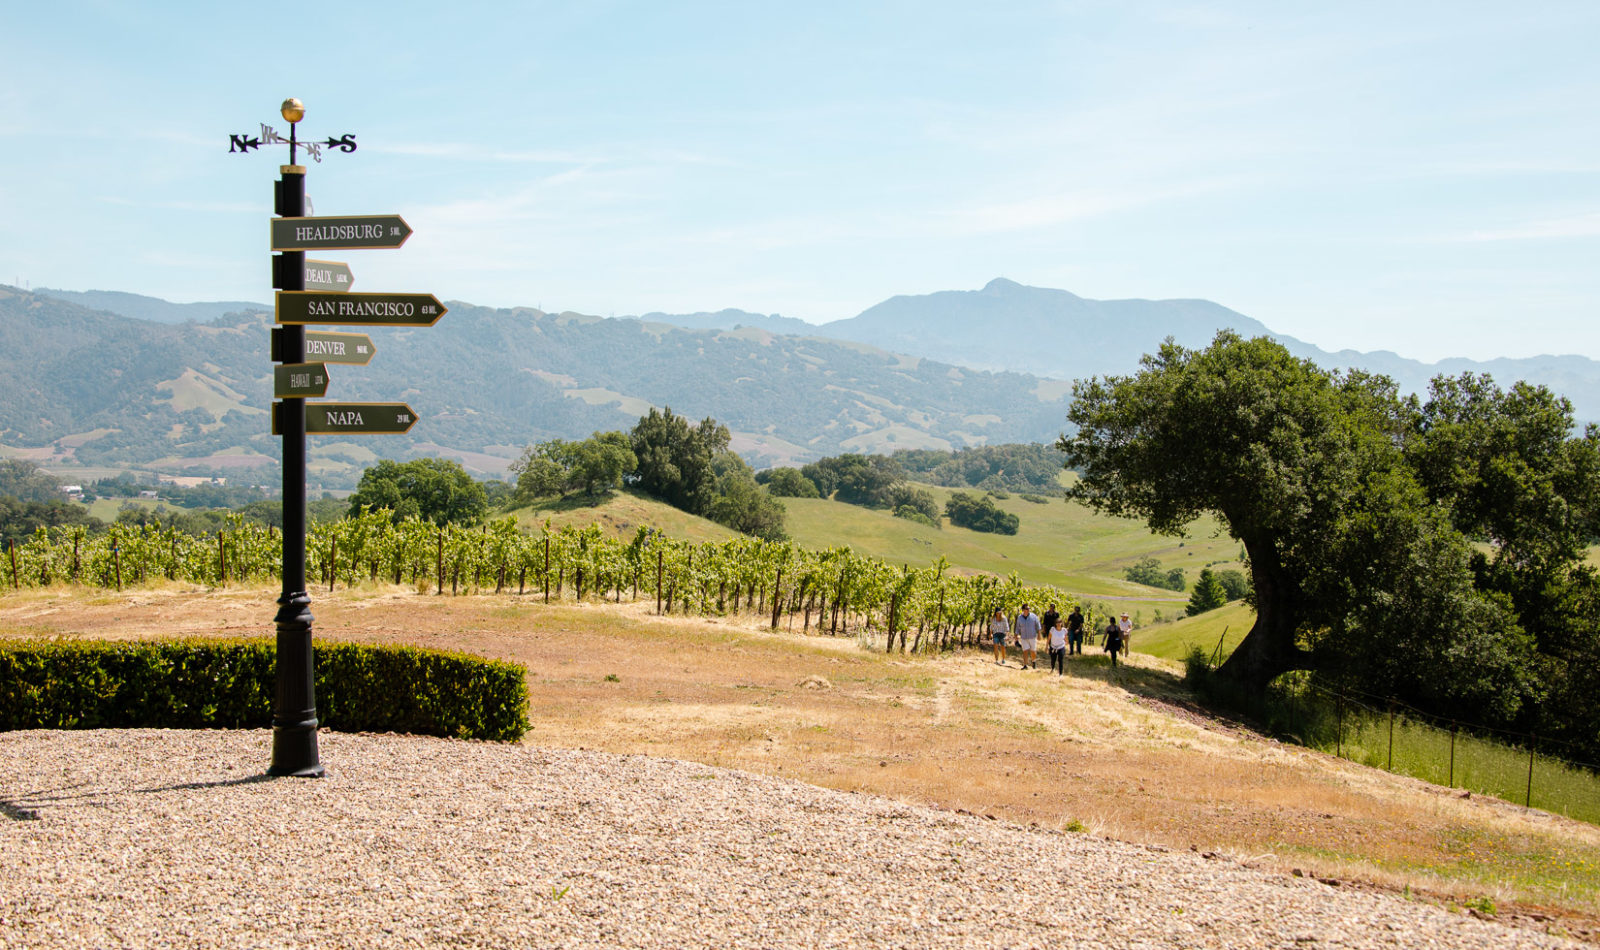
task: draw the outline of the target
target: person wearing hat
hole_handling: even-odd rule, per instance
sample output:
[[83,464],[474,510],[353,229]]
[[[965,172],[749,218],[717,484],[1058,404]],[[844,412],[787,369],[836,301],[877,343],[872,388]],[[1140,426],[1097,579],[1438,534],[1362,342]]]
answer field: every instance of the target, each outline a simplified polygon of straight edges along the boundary
[[1131,632],[1133,628],[1133,624],[1127,612],[1122,612],[1118,626],[1121,632],[1122,648],[1125,656],[1131,648]]

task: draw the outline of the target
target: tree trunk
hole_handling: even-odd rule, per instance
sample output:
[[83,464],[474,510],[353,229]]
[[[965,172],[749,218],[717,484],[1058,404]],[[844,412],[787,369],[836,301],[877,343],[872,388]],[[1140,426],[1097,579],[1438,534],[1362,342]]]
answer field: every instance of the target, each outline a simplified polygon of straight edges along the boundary
[[1219,676],[1234,685],[1255,694],[1263,690],[1277,677],[1288,671],[1311,668],[1310,655],[1296,644],[1296,634],[1303,616],[1298,584],[1283,566],[1276,544],[1271,539],[1248,539],[1243,540],[1250,559],[1255,590],[1257,618],[1255,624],[1219,669]]

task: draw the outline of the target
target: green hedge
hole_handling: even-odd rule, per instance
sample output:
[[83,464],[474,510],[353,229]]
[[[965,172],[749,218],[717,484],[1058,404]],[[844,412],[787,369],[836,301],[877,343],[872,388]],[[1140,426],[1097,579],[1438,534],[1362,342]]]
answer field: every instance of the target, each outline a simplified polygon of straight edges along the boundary
[[[270,726],[273,701],[275,646],[271,639],[120,641],[0,640],[0,730],[47,728],[256,728]],[[521,665],[463,654],[404,647],[382,647],[348,643],[314,643],[316,701],[320,724],[336,730],[410,733],[510,741],[528,731],[526,671]]]

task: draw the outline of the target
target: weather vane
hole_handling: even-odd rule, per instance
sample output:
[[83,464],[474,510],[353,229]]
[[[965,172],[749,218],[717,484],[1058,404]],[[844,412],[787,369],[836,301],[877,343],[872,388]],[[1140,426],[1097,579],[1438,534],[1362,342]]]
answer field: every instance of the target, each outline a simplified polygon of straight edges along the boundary
[[304,117],[305,107],[296,97],[284,100],[280,110],[283,117],[290,125],[290,135],[286,140],[272,126],[261,124],[259,136],[252,136],[248,133],[240,134],[230,134],[230,153],[247,153],[264,145],[287,144],[290,148],[290,165],[297,164],[297,149],[304,148],[314,161],[321,163],[323,149],[353,153],[357,148],[355,135],[349,133],[337,138],[331,138],[318,142],[298,142],[296,136],[296,125]]

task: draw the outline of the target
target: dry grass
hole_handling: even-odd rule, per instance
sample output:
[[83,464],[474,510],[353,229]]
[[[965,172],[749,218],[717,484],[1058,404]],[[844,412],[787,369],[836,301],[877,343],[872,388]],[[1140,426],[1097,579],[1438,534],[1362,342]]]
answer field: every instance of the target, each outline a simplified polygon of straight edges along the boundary
[[[1490,897],[1505,915],[1508,905],[1568,918],[1569,931],[1587,931],[1600,913],[1600,830],[1592,826],[1403,778],[1222,726],[1172,704],[1182,696],[1172,664],[1147,656],[1113,673],[1099,656],[1078,660],[1069,677],[994,665],[987,652],[914,658],[863,651],[853,639],[766,632],[756,617],[709,620],[652,617],[652,604],[542,605],[537,597],[432,597],[397,587],[313,594],[318,638],[411,643],[516,660],[530,669],[532,743],[664,756],[745,769],[1063,830],[1077,829],[1161,846],[1225,852],[1259,863],[1458,902]],[[271,634],[275,590],[206,591],[171,585],[110,595],[57,589],[0,596],[0,634],[109,637]]]

